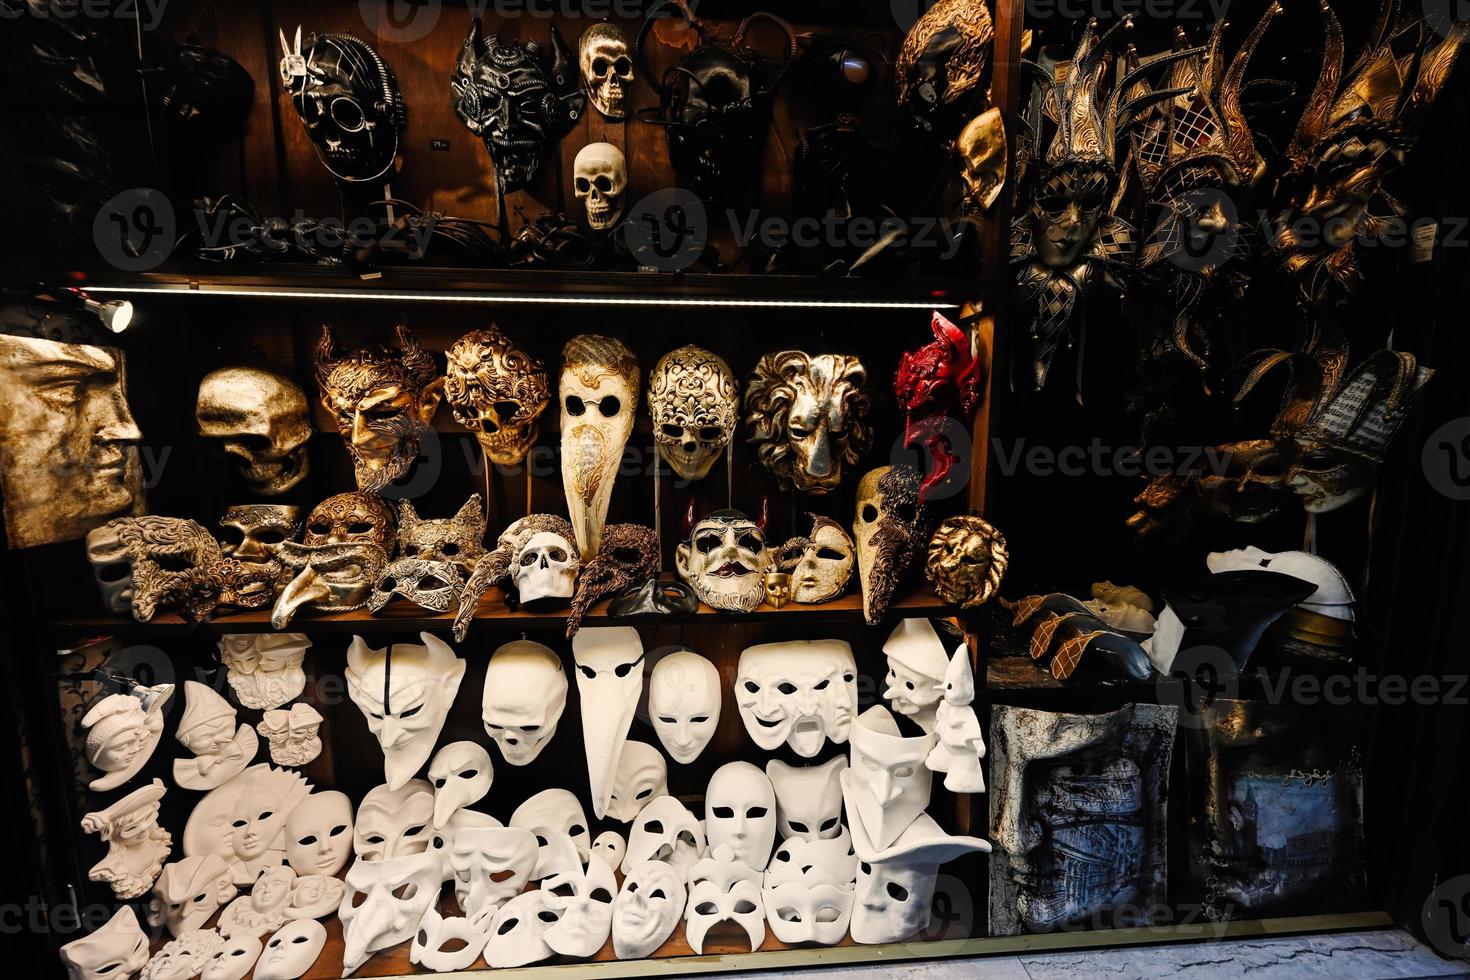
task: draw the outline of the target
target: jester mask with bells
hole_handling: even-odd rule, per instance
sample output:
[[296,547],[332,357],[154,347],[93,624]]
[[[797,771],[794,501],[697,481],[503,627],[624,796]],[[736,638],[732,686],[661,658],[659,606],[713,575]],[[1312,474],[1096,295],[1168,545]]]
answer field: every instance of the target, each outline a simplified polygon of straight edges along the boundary
[[792,597],[797,603],[810,604],[823,603],[840,597],[846,591],[855,563],[855,546],[848,532],[837,522],[821,515],[807,514],[812,521],[812,532],[808,537],[791,537],[776,550],[774,559],[780,571],[790,576]]
[[750,612],[759,606],[765,598],[766,587],[763,575],[772,558],[763,530],[742,512],[719,509],[695,524],[687,543],[680,544],[676,552],[676,569],[681,577],[689,582],[699,599],[713,608],[738,612]]
[[737,382],[725,361],[709,351],[690,345],[671,351],[659,359],[649,377],[649,406],[658,453],[684,480],[699,480],[706,477],[730,441],[737,423],[739,407]]
[[280,63],[281,80],[325,168],[339,180],[359,182],[381,179],[392,168],[408,113],[393,72],[371,46],[349,34],[312,34],[303,49],[301,29],[297,28],[292,46],[281,31],[282,59]]
[[237,724],[237,710],[210,687],[195,681],[184,681],[185,709],[176,729],[176,738],[195,757],[174,759],[173,767],[174,781],[182,788],[197,790],[212,789],[241,772],[254,759],[258,746],[257,733],[246,723]]
[[299,484],[307,476],[310,462],[305,447],[311,432],[306,394],[292,379],[272,371],[246,366],[223,368],[210,373],[200,382],[195,411],[198,434],[217,451],[234,462],[250,491],[269,497],[279,496]]
[[345,355],[337,349],[330,325],[324,325],[315,352],[315,367],[321,402],[333,418],[353,460],[359,490],[377,491],[406,475],[418,456],[422,433],[428,429],[443,394],[444,382],[431,354],[417,342],[404,324],[395,328],[396,345],[367,345]]
[[637,632],[633,627],[602,627],[577,632],[572,643],[581,708],[583,730],[594,814],[599,818],[606,816],[622,748],[642,693],[644,666],[644,648]]
[[473,432],[490,464],[516,466],[522,463],[539,434],[538,421],[550,401],[548,376],[543,363],[514,344],[496,325],[468,333],[453,344],[446,353],[445,397],[456,420]]
[[398,538],[400,555],[405,558],[414,558],[435,562],[447,562],[458,566],[467,578],[484,552],[482,540],[485,532],[485,514],[479,494],[472,494],[458,512],[449,518],[421,519],[410,500],[404,499],[399,502]]
[[346,677],[349,696],[366,716],[369,730],[378,738],[384,753],[385,782],[392,790],[403,786],[428,761],[467,666],[446,643],[429,633],[420,633],[421,645],[399,644],[373,651],[359,636],[354,636],[347,653]]
[[906,465],[880,467],[865,474],[858,484],[854,530],[865,618],[868,625],[877,625],[885,614],[899,582],[912,563],[922,552],[927,541],[932,518],[931,506],[922,498],[920,475]]
[[990,14],[983,0],[937,0],[914,24],[905,37],[895,63],[898,103],[908,111],[921,129],[933,130],[936,119],[945,109],[971,103],[976,96],[982,105],[987,101],[984,86],[989,83],[988,70],[993,42],[993,27]]
[[566,561],[571,563],[574,534],[571,524],[563,517],[546,514],[531,514],[514,522],[499,535],[495,548],[485,554],[476,564],[465,586],[453,627],[456,640],[463,642],[482,597],[492,586],[504,587],[518,569],[518,561],[534,539],[546,544],[545,534],[565,541],[568,551]]
[[561,411],[561,467],[569,514],[582,560],[594,559],[600,549],[602,530],[622,455],[633,426],[639,391],[639,373],[635,356],[617,339],[588,334],[573,338],[564,348],[559,388]]
[[749,441],[756,449],[758,459],[784,489],[824,495],[839,484],[845,468],[855,465],[869,447],[872,439],[866,369],[855,355],[812,355],[792,349],[763,355],[748,380],[743,402]]
[[205,795],[191,813],[184,830],[183,846],[185,855],[219,854],[230,864],[236,885],[252,885],[261,871],[284,864],[287,860],[286,827],[291,814],[307,797],[313,787],[301,774],[261,763],[247,768],[243,773]]
[[485,730],[510,765],[523,766],[534,760],[554,736],[565,706],[569,686],[559,657],[548,647],[530,640],[514,640],[497,648],[491,656],[485,672],[481,718]]
[[904,446],[923,448],[926,468],[922,490],[926,498],[947,480],[957,461],[944,423],[954,419],[965,431],[980,399],[985,378],[982,362],[972,354],[970,335],[936,311],[931,317],[932,342],[901,356],[895,378],[895,394],[905,419]]
[[963,609],[975,608],[987,602],[997,591],[1008,564],[1008,552],[1005,540],[998,530],[977,516],[952,516],[941,523],[930,540],[924,572],[940,598]]

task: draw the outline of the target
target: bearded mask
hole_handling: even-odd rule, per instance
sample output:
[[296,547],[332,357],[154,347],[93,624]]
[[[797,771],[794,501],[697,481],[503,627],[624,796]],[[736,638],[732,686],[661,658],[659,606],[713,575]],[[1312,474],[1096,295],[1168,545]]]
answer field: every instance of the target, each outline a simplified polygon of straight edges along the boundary
[[603,548],[598,555],[583,566],[567,622],[567,636],[572,637],[580,627],[583,617],[599,599],[619,592],[637,583],[642,583],[658,574],[659,560],[657,537],[651,529],[631,524],[614,524],[604,528]]
[[358,860],[350,867],[345,878],[346,889],[337,914],[342,924],[344,974],[349,975],[357,970],[372,953],[406,942],[415,934],[426,911],[434,905],[442,885],[442,868],[438,853],[426,851],[420,854],[374,861]]
[[850,835],[844,827],[838,837],[828,840],[809,841],[799,838],[789,839],[780,845],[764,875],[762,898],[771,932],[783,943],[815,942],[824,945],[836,945],[846,936],[852,911],[857,860]]
[[578,61],[584,87],[593,106],[605,117],[612,120],[623,120],[626,115],[626,97],[634,79],[633,65],[626,37],[620,28],[610,23],[597,23],[587,28],[580,37]]
[[489,462],[499,465],[514,466],[521,464],[538,436],[538,420],[551,399],[547,375],[542,363],[519,348],[496,326],[466,334],[448,350],[445,397],[456,420],[474,433]]
[[700,599],[713,608],[738,612],[750,612],[760,605],[765,595],[764,573],[772,558],[762,529],[741,512],[721,509],[711,514],[695,525],[688,543],[679,545],[676,554],[676,568],[680,576],[689,582]]
[[979,403],[984,383],[983,364],[972,354],[970,335],[935,311],[930,319],[935,341],[901,356],[895,379],[895,395],[905,417],[904,446],[922,448],[926,467],[922,490],[926,499],[949,480],[952,468],[958,462],[944,423],[952,421],[967,424]]
[[784,742],[803,759],[816,757],[827,739],[839,745],[847,740],[857,705],[856,670],[849,644],[836,640],[774,642],[750,647],[741,652],[734,696],[748,734],[759,748],[771,752]]
[[644,650],[637,631],[631,627],[603,627],[581,631],[573,639],[573,655],[577,671],[576,677],[580,698],[584,736],[594,814],[600,818],[606,815],[621,751],[642,693]]
[[400,554],[406,558],[415,558],[433,562],[447,562],[458,566],[467,578],[484,552],[482,541],[485,530],[485,518],[480,496],[474,493],[453,517],[425,520],[419,517],[412,503],[407,498],[399,502],[398,540]]
[[350,34],[310,35],[304,50],[299,26],[292,47],[283,32],[279,33],[283,56],[280,66],[282,82],[324,166],[338,180],[352,182],[374,181],[384,177],[393,166],[408,113],[392,71],[372,47]]
[[[189,622],[201,622],[218,606],[224,584],[224,559],[217,543],[207,530],[193,520],[153,516],[135,518],[119,518],[105,525],[109,532],[115,534],[130,563],[133,592],[132,607],[134,618],[141,622],[149,622],[159,608],[176,607]],[[270,585],[264,581],[256,584],[250,597],[232,596],[237,603],[243,598],[256,606],[270,601]],[[240,573],[239,569],[231,568],[232,579]]]
[[639,371],[633,354],[619,340],[587,334],[573,338],[563,349],[563,365],[560,379],[562,475],[571,521],[582,560],[594,559],[600,550],[602,531],[622,455],[632,428],[637,407]]
[[355,636],[347,654],[347,680],[349,696],[367,718],[368,727],[385,751],[385,782],[392,790],[403,786],[428,760],[467,666],[446,643],[427,633],[420,634],[423,645],[401,644],[372,651],[361,638]]
[[406,475],[418,456],[422,433],[428,429],[443,394],[444,382],[431,354],[419,345],[404,324],[395,328],[396,346],[370,345],[345,355],[339,352],[329,325],[324,325],[315,352],[315,369],[322,404],[334,419],[353,459],[358,489],[376,492]]
[[865,474],[858,485],[854,531],[866,622],[875,626],[884,617],[899,582],[915,558],[921,553],[929,532],[932,511],[921,495],[921,479],[913,469],[901,465],[880,467]]
[[310,466],[305,446],[311,433],[306,395],[294,381],[274,372],[252,367],[232,367],[213,371],[200,382],[195,411],[198,435],[234,463],[251,491],[269,497],[279,496],[299,484],[307,474]]
[[917,935],[929,927],[939,866],[966,853],[992,851],[989,842],[976,837],[947,835],[928,814],[920,812],[890,847],[879,847],[868,837],[860,822],[852,825],[852,838],[859,860],[851,928],[853,941],[869,944],[896,943]]
[[141,970],[148,961],[150,952],[147,934],[142,930],[135,911],[130,906],[122,906],[116,911],[108,922],[91,933],[68,943],[61,948],[60,957],[69,980],[106,980],[113,977],[130,976]]
[[492,655],[486,668],[482,699],[482,722],[486,732],[499,748],[502,756],[509,765],[522,766],[534,760],[553,737],[564,709],[569,685],[559,657],[549,647],[527,640],[518,640],[499,646]]
[[845,591],[855,564],[855,547],[851,538],[840,524],[820,515],[808,514],[814,524],[810,537],[795,537],[787,540],[774,554],[777,567],[790,576],[792,597],[797,603],[810,604],[823,603],[840,597]]
[[872,438],[865,368],[856,357],[845,355],[810,355],[800,351],[790,350],[762,356],[747,383],[744,406],[750,441],[759,459],[785,490],[824,495],[840,483],[844,466],[854,466],[870,446]]
[[649,405],[658,453],[684,480],[699,480],[706,477],[732,437],[737,421],[739,406],[736,380],[722,358],[701,348],[688,345],[661,356],[649,378]]
[[953,516],[942,522],[929,542],[925,573],[940,598],[963,609],[971,609],[984,604],[996,593],[1008,565],[1008,552],[1004,537],[992,526],[981,518],[972,516]]
[[934,129],[936,118],[943,110],[964,100],[974,91],[983,97],[982,82],[986,80],[993,42],[993,27],[990,14],[982,0],[941,0],[926,10],[905,36],[895,63],[898,89],[897,100],[912,116],[918,126],[927,131]]

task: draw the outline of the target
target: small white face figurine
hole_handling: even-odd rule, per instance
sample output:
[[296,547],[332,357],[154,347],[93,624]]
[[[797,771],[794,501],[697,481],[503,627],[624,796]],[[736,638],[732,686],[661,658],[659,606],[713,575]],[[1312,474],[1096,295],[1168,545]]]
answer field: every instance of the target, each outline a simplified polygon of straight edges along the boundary
[[490,789],[493,777],[491,762],[488,752],[475,742],[461,741],[448,744],[439,750],[429,764],[428,775],[435,792],[435,803],[433,825],[437,829],[446,825],[453,813],[482,799]]
[[847,768],[847,759],[837,756],[820,765],[794,767],[777,760],[767,761],[765,771],[773,786],[777,804],[778,828],[783,838],[796,837],[808,840],[836,838],[841,832],[842,798],[840,773]]
[[140,980],[187,980],[198,975],[213,956],[226,942],[217,931],[210,930],[193,930],[167,943],[151,957],[140,976]]
[[850,767],[840,775],[850,824],[861,823],[868,838],[881,848],[891,845],[929,804],[933,773],[924,762],[938,740],[932,733],[914,737],[903,737],[893,716],[882,706],[876,705],[861,714],[852,730]]
[[613,901],[617,886],[613,870],[595,855],[590,855],[586,866],[551,876],[543,882],[541,890],[546,906],[558,914],[558,920],[544,931],[544,940],[551,949],[563,955],[585,957],[595,954],[607,940],[611,930]]
[[257,734],[246,724],[237,724],[236,709],[207,685],[190,680],[184,683],[185,709],[176,729],[176,739],[194,755],[194,759],[175,759],[173,769],[175,782],[182,788],[197,790],[213,789],[239,773],[252,762],[258,747]]
[[926,731],[933,731],[936,706],[941,696],[937,687],[942,683],[948,664],[949,650],[929,620],[920,617],[902,620],[890,635],[883,648],[888,664],[883,696],[889,701],[894,711],[911,718]]
[[450,864],[454,877],[456,897],[462,911],[472,917],[491,911],[521,892],[531,879],[539,854],[538,843],[534,832],[518,827],[464,828],[456,832],[450,855]]
[[839,744],[847,741],[857,704],[856,669],[850,645],[839,639],[762,644],[745,649],[740,656],[734,696],[747,732],[758,747],[771,752],[784,742],[803,758],[815,758],[828,738]]
[[279,765],[302,766],[314,761],[323,749],[319,728],[324,719],[312,706],[303,702],[296,702],[288,709],[276,709],[265,711],[256,729],[268,740],[271,760]]
[[346,863],[352,851],[353,837],[353,816],[351,800],[338,790],[310,794],[293,810],[286,823],[286,853],[290,867],[300,875],[336,875]]
[[149,958],[149,943],[147,934],[141,928],[135,913],[131,907],[125,906],[119,908],[108,922],[88,935],[64,945],[59,952],[69,980],[115,980],[133,975],[143,968]]
[[688,874],[689,883],[685,935],[691,949],[697,954],[703,954],[703,942],[710,929],[723,922],[733,922],[746,931],[751,952],[761,947],[765,936],[765,916],[761,894],[763,870],[751,868],[735,859],[733,852],[727,844],[710,848],[707,856],[690,867]]
[[359,806],[353,831],[353,848],[360,861],[375,861],[421,853],[428,849],[433,833],[432,823],[434,804],[433,787],[424,780],[416,779],[395,790],[382,784],[367,793]]
[[771,781],[760,769],[749,763],[737,761],[729,763],[716,770],[709,782],[705,796],[705,830],[708,847],[728,846],[732,850],[734,859],[753,868],[763,868],[769,859],[776,833],[776,803]]
[[722,684],[719,671],[711,661],[691,651],[680,651],[665,656],[657,662],[651,674],[649,689],[649,711],[654,729],[664,747],[676,762],[687,765],[696,759],[713,736],[720,718]]
[[80,725],[86,730],[85,751],[89,762],[105,774],[89,782],[89,788],[95,792],[106,792],[124,784],[140,771],[158,745],[164,726],[163,711],[174,690],[173,684],[162,684],[152,687],[136,686],[131,693],[109,695],[99,700],[83,717]]
[[367,718],[368,727],[383,747],[385,782],[394,789],[409,781],[429,759],[467,667],[447,644],[427,632],[419,634],[423,645],[399,644],[373,651],[359,636],[354,636],[347,653],[346,676],[349,696]]
[[156,777],[152,782],[133,791],[104,809],[85,814],[80,823],[84,832],[98,835],[108,846],[106,857],[88,870],[89,880],[109,883],[117,899],[128,900],[147,894],[159,875],[170,853],[173,837],[158,825],[159,809],[167,787]]
[[259,634],[224,634],[218,643],[220,660],[227,668],[227,680],[241,706],[257,710],[266,710],[278,708],[299,696],[305,688],[304,656],[311,643],[305,633],[263,633]]
[[622,822],[630,822],[650,800],[667,793],[667,765],[657,749],[643,742],[629,740],[624,744],[607,809],[607,817]]
[[599,818],[606,816],[618,762],[642,692],[644,648],[637,632],[633,627],[602,627],[581,629],[572,640],[594,814]]
[[549,647],[527,640],[518,640],[502,645],[493,653],[487,666],[482,696],[482,722],[487,733],[495,743],[508,765],[523,766],[534,760],[553,736],[565,706],[569,686],[560,659]]
[[223,946],[217,949],[207,962],[199,980],[241,980],[249,974],[257,961],[263,949],[263,941],[258,937],[244,934],[234,936],[226,940]]
[[625,874],[641,862],[652,860],[665,861],[684,871],[705,854],[705,836],[699,822],[683,803],[671,796],[661,796],[649,803],[638,816],[631,830],[622,869]]
[[253,980],[296,980],[304,975],[314,964],[325,946],[327,935],[325,927],[313,919],[304,919],[286,923],[266,941],[253,975]]
[[683,916],[686,900],[686,891],[682,871],[662,862],[652,861],[636,865],[626,877],[621,891],[614,902],[612,912],[612,936],[615,955],[620,959],[641,959],[650,955],[667,941]]
[[[509,825],[533,831],[550,830],[566,835],[574,845],[579,862],[590,853],[590,834],[586,817],[582,807],[574,794],[562,789],[549,789],[535,794],[513,812]],[[539,880],[556,870],[553,851],[548,844],[540,844],[541,852],[533,877]]]

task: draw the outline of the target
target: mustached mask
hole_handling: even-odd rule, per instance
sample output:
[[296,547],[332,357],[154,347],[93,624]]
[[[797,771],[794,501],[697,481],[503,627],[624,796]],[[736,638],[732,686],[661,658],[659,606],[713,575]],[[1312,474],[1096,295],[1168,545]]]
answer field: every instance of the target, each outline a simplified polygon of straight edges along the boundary
[[686,900],[686,889],[682,871],[657,860],[636,865],[627,876],[622,889],[613,903],[612,936],[614,951],[618,959],[640,959],[650,955],[667,941],[683,916]]
[[841,835],[842,797],[840,776],[847,768],[847,760],[839,755],[820,765],[795,767],[774,759],[767,762],[765,771],[773,786],[777,805],[778,828],[783,838],[795,837],[807,840],[831,839]]
[[554,735],[565,707],[568,684],[560,659],[549,647],[527,640],[516,640],[496,648],[487,666],[482,696],[482,724],[508,764],[522,767],[534,760]]
[[667,794],[667,765],[658,749],[643,742],[628,740],[623,745],[614,779],[612,794],[607,805],[607,817],[623,822],[632,821],[648,802],[656,797]]
[[636,630],[631,627],[605,627],[580,631],[572,641],[594,814],[600,818],[607,815],[618,762],[642,692],[644,648]]
[[687,765],[697,758],[713,736],[718,726],[722,700],[722,684],[720,672],[711,661],[691,651],[679,651],[662,657],[654,666],[649,683],[649,711],[654,729],[664,748],[676,762]]
[[563,349],[563,365],[560,379],[562,474],[571,522],[582,559],[592,560],[599,552],[603,527],[622,454],[632,429],[638,401],[639,373],[636,359],[630,350],[616,339],[587,334],[573,338]]
[[933,734],[911,737],[903,736],[896,721],[886,708],[875,705],[858,717],[851,734],[851,766],[841,777],[849,826],[863,826],[866,838],[879,848],[890,846],[928,805],[932,786],[932,773],[925,765],[925,759],[938,741]]
[[844,828],[838,837],[828,840],[809,841],[799,838],[788,839],[778,848],[764,874],[762,898],[771,932],[783,943],[815,942],[824,945],[836,945],[846,935],[853,907],[857,859],[849,833]]
[[382,179],[393,166],[407,117],[406,107],[393,72],[371,46],[349,34],[312,34],[303,48],[301,30],[298,26],[292,46],[282,31],[280,35],[283,57],[280,63],[281,80],[325,168],[340,181],[363,182]]
[[762,644],[744,649],[739,659],[734,696],[748,734],[758,747],[771,752],[784,742],[803,758],[815,758],[828,738],[839,744],[847,741],[857,706],[856,669],[850,645],[839,639]]
[[765,939],[765,913],[761,898],[762,869],[752,868],[736,860],[729,845],[710,848],[709,854],[691,866],[688,872],[688,899],[685,914],[685,937],[695,954],[702,954],[704,941],[710,930],[721,923],[734,923],[748,936],[750,952],[758,949]]
[[533,880],[539,880],[579,865],[591,851],[589,825],[582,807],[575,795],[566,790],[554,788],[542,791],[529,798],[514,811],[509,822],[510,826],[531,830],[537,838],[538,856],[532,875]]
[[343,975],[348,976],[360,968],[373,953],[408,941],[415,933],[427,910],[433,906],[440,893],[443,872],[440,855],[431,849],[422,853],[373,861],[358,860],[349,869],[345,878],[346,888],[337,914],[342,924],[343,950]]
[[676,554],[676,568],[680,576],[689,582],[698,597],[713,608],[737,612],[750,612],[759,606],[765,598],[764,572],[772,560],[763,529],[740,511],[718,510],[694,525],[689,542],[679,545]]
[[899,582],[912,563],[927,545],[933,510],[921,495],[921,477],[912,468],[900,465],[880,467],[865,474],[858,484],[853,534],[856,544],[865,620],[869,626],[876,626],[885,614]]
[[401,644],[373,651],[360,637],[354,636],[347,654],[346,678],[349,696],[366,716],[369,729],[377,738],[384,752],[386,783],[396,790],[413,777],[429,758],[467,666],[447,644],[427,632],[419,634],[423,645]]
[[422,608],[441,613],[456,607],[463,594],[463,573],[459,565],[449,562],[406,557],[397,559],[387,566],[373,585],[373,592],[366,608],[376,614],[395,596],[400,596]]
[[974,852],[989,853],[992,848],[987,841],[976,837],[947,835],[929,815],[921,812],[889,848],[876,848],[857,821],[852,824],[852,838],[859,860],[851,933],[856,942],[868,944],[900,942],[929,928],[939,866],[966,853]]

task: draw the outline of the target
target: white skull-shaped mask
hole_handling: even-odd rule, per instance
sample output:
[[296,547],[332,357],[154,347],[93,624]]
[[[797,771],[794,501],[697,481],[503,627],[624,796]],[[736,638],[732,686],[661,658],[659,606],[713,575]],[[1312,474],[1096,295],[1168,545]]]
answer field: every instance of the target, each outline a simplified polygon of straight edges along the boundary
[[590,853],[590,832],[584,810],[575,795],[566,790],[554,788],[542,791],[529,798],[516,809],[510,819],[510,826],[530,830],[537,835],[538,859],[532,877],[537,880],[566,870],[567,856],[559,852],[556,839],[559,835],[570,841],[574,850],[571,861],[579,862]]
[[423,645],[400,644],[374,651],[358,636],[354,636],[347,654],[346,678],[349,696],[366,716],[369,730],[376,736],[384,752],[385,781],[392,788],[400,787],[413,777],[429,758],[467,666],[447,644],[427,632],[419,634]]
[[490,756],[484,748],[472,741],[459,741],[444,746],[435,754],[428,767],[428,777],[434,787],[435,801],[433,824],[436,829],[444,827],[455,812],[476,802],[484,797],[491,787],[493,772]]
[[649,711],[653,726],[664,748],[677,763],[686,764],[693,762],[712,738],[718,725],[722,699],[721,674],[712,662],[692,651],[679,651],[662,657],[654,666],[649,683]]
[[599,856],[589,854],[585,868],[580,867],[550,876],[542,883],[541,890],[547,908],[558,913],[558,920],[544,931],[543,938],[552,950],[563,955],[584,957],[594,955],[607,940],[611,931],[613,899],[618,887],[613,871]]
[[166,924],[171,934],[177,937],[189,931],[202,928],[206,920],[221,907],[236,897],[238,891],[227,863],[218,853],[183,858],[164,867],[152,890],[149,925]]
[[857,706],[856,669],[850,645],[839,639],[762,644],[745,649],[740,656],[735,691],[736,702],[747,731],[758,747],[771,752],[784,742],[803,758],[815,758],[828,738],[839,745],[847,740]]
[[856,899],[851,920],[851,935],[856,942],[868,944],[902,942],[929,927],[938,868],[942,864],[969,852],[990,853],[991,845],[981,838],[947,835],[928,814],[920,813],[890,847],[878,849],[857,821],[853,821],[852,838],[859,860],[856,881]]
[[909,618],[901,621],[889,636],[882,649],[888,664],[883,695],[890,703],[894,711],[910,718],[926,731],[934,730],[936,707],[942,696],[942,688],[949,661],[949,649],[963,640],[958,635],[941,637],[932,622],[924,618]]
[[515,555],[512,574],[520,602],[526,603],[545,598],[570,598],[574,594],[577,575],[580,569],[580,559],[573,544],[561,535],[550,531],[541,531],[531,536]]
[[569,686],[559,658],[549,647],[527,640],[518,640],[502,645],[493,653],[487,666],[482,696],[482,722],[486,732],[499,748],[506,762],[515,766],[525,765],[535,759],[554,734],[565,706]]
[[828,840],[809,841],[799,838],[787,839],[776,851],[764,875],[762,897],[771,931],[783,943],[814,942],[824,945],[835,945],[845,937],[852,912],[857,859],[850,837],[845,828],[838,837]]
[[592,104],[606,118],[616,120],[625,118],[627,93],[634,79],[634,69],[627,39],[620,28],[610,23],[603,22],[592,25],[583,32],[579,44],[579,66],[585,89]]
[[621,891],[613,903],[611,930],[615,955],[620,959],[640,959],[650,955],[667,941],[683,916],[686,899],[684,871],[659,861],[650,861],[637,865],[627,874]]
[[761,895],[763,870],[750,867],[736,860],[728,844],[710,848],[709,854],[691,867],[688,873],[689,883],[685,934],[692,951],[702,955],[704,940],[710,929],[723,922],[734,922],[746,932],[752,952],[760,947],[765,938],[765,916]]
[[544,940],[545,930],[559,919],[560,911],[547,908],[544,893],[538,889],[525,892],[511,899],[495,913],[484,950],[484,957],[488,966],[495,968],[522,966],[549,958],[554,953]]
[[806,840],[833,839],[841,834],[842,797],[840,775],[847,767],[847,760],[839,755],[820,765],[794,767],[778,760],[767,761],[765,771],[773,786],[777,805],[778,826],[783,838],[798,837]]
[[634,865],[651,860],[663,861],[682,869],[692,866],[705,852],[705,837],[699,822],[683,803],[674,797],[665,795],[655,798],[640,812],[631,829],[621,870],[626,874]]
[[421,779],[412,779],[396,789],[381,784],[365,794],[359,806],[353,831],[353,848],[360,861],[378,861],[421,853],[429,848],[433,832],[434,791],[432,785]]
[[308,417],[308,402],[302,389],[290,379],[270,371],[246,367],[232,367],[213,371],[201,381],[196,406],[196,418],[199,435],[235,462],[251,491],[266,496],[279,496],[298,484],[306,477],[309,463],[305,445],[311,432]]
[[624,743],[614,778],[612,794],[609,799],[606,817],[623,822],[631,822],[649,801],[667,793],[667,765],[659,751],[646,743],[630,740]]
[[531,830],[512,826],[462,829],[456,833],[450,853],[450,865],[454,875],[457,900],[462,911],[473,917],[497,908],[521,892],[531,879],[537,863],[539,849],[536,836]]
[[640,377],[635,356],[617,339],[588,334],[575,337],[564,346],[559,388],[561,412],[561,468],[569,515],[581,558],[588,562],[598,554],[614,481],[635,418]]
[[149,941],[132,908],[126,905],[117,909],[109,921],[91,933],[64,945],[59,952],[69,980],[113,980],[120,977],[129,977],[141,970],[149,958]]
[[682,479],[701,480],[708,474],[730,441],[738,419],[738,385],[726,362],[708,350],[692,345],[674,350],[661,357],[650,374],[648,397],[655,441],[659,453]]
[[867,837],[879,848],[889,847],[928,805],[932,786],[932,772],[924,763],[938,740],[932,732],[911,738],[902,735],[894,716],[885,708],[877,704],[861,714],[851,731],[851,767],[840,776],[850,825],[861,823]]
[[575,156],[573,187],[576,198],[583,202],[589,227],[595,231],[606,231],[615,228],[623,213],[628,182],[627,164],[623,152],[613,145],[602,141],[583,146]]
[[705,830],[708,847],[729,846],[736,860],[752,868],[762,868],[769,860],[776,833],[776,801],[771,781],[758,767],[738,760],[720,767],[710,779],[705,796]]
[[846,589],[855,564],[855,544],[841,525],[827,517],[811,514],[813,529],[810,537],[792,537],[775,550],[774,560],[777,568],[791,577],[791,594],[794,601],[804,604],[818,604],[838,598]]
[[345,879],[346,888],[337,914],[342,924],[344,976],[356,971],[372,953],[406,942],[413,936],[425,914],[439,896],[443,872],[440,855],[432,851],[374,861],[357,860],[349,869]]
[[764,533],[756,523],[737,510],[718,510],[695,524],[688,543],[679,545],[676,554],[676,570],[691,586],[700,600],[713,608],[748,613],[758,607],[765,598],[764,572],[772,559]]
[[287,922],[266,941],[254,971],[253,980],[294,980],[304,975],[317,960],[324,948],[327,938],[326,928],[313,918]]
[[352,852],[353,838],[353,814],[351,799],[340,791],[326,791],[310,795],[294,808],[286,824],[286,852],[289,865],[300,875],[336,875],[346,863]]
[[602,627],[580,630],[572,640],[593,808],[596,817],[605,817],[623,745],[642,694],[644,665],[644,651],[638,632],[633,627]]

